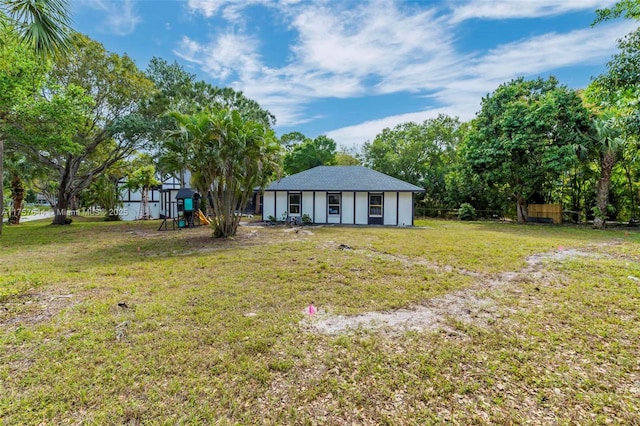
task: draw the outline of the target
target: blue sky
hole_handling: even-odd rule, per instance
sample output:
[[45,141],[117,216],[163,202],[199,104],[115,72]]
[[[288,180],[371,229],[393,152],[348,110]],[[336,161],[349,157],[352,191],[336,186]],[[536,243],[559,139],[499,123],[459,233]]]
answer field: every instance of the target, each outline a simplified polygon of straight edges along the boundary
[[332,137],[341,146],[358,148],[385,128],[409,121],[419,122],[442,113],[470,120],[479,109],[481,99],[502,83],[519,76],[530,78],[553,75],[570,88],[584,88],[593,77],[604,71],[606,62],[616,50],[616,40],[637,27],[637,22],[620,20],[591,27],[595,9],[612,5],[616,0],[438,0],[390,1],[206,0],[165,1],[149,0],[72,0],[72,10],[75,29],[102,43],[108,51],[131,56],[142,70],[153,56],[177,62],[200,79],[221,87],[232,87],[258,102],[277,117],[277,134],[299,131],[312,138],[322,134]]

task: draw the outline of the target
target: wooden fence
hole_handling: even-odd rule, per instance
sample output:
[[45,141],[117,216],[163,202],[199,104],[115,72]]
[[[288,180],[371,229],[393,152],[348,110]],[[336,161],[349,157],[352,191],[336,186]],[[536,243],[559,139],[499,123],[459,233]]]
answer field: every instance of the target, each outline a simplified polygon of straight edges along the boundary
[[559,224],[563,223],[562,222],[562,206],[559,204],[528,204],[528,222],[535,222]]

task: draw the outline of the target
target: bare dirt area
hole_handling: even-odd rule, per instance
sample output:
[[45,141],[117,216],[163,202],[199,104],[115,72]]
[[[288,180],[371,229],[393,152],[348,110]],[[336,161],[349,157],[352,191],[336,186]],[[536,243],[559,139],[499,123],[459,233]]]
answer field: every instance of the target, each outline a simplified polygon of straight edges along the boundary
[[26,292],[21,294],[7,297],[0,302],[0,326],[7,329],[26,324],[35,324],[47,321],[52,318],[64,309],[72,306],[79,302],[74,294],[54,294],[42,292]]
[[[309,331],[332,335],[352,332],[358,330],[377,331],[390,335],[413,331],[441,331],[453,337],[466,337],[452,327],[452,320],[481,327],[487,327],[501,316],[501,308],[496,301],[498,294],[506,292],[528,298],[527,304],[538,304],[535,295],[525,294],[520,287],[522,283],[545,285],[556,273],[545,267],[545,262],[560,262],[579,257],[598,257],[603,255],[575,249],[559,249],[551,252],[532,255],[526,259],[527,266],[518,271],[498,274],[482,274],[449,266],[431,265],[426,261],[411,259],[359,249],[359,253],[369,256],[376,256],[400,261],[407,265],[427,265],[439,270],[454,271],[460,274],[475,277],[477,281],[472,287],[429,300],[421,305],[385,312],[367,312],[353,316],[335,315],[327,310],[319,310],[315,315],[306,315],[303,324]],[[325,248],[336,244],[332,242],[326,243]],[[352,249],[341,245],[338,249]],[[540,290],[536,285],[535,290]]]

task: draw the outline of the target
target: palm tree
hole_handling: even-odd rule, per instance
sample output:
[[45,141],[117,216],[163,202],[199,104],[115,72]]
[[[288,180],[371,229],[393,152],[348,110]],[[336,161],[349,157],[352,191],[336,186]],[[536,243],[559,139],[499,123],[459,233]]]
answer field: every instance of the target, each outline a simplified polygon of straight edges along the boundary
[[597,185],[597,190],[594,222],[593,227],[599,229],[605,228],[606,223],[607,209],[609,202],[609,196],[612,171],[618,159],[619,153],[625,142],[622,136],[623,131],[618,118],[613,111],[606,111],[602,116],[596,119],[595,124],[596,135],[594,137],[599,156],[600,176]]
[[[33,50],[42,62],[62,54],[70,48],[70,22],[68,0],[0,0],[0,25],[5,26],[11,26],[16,30],[21,43]],[[3,165],[4,139],[2,131],[2,123],[6,114],[4,106],[0,105],[0,218],[4,210],[4,190]],[[2,220],[0,219],[0,235],[2,234]]]
[[13,153],[4,158],[7,163],[5,169],[10,179],[10,183],[12,203],[9,219],[9,224],[15,225],[20,223],[21,215],[23,208],[23,203],[26,191],[25,192],[23,177],[28,176],[32,176],[37,172],[30,162],[23,156],[17,153]]
[[229,237],[235,234],[241,217],[236,214],[237,210],[243,211],[256,187],[264,187],[274,174],[280,172],[279,157],[281,148],[273,131],[263,123],[245,119],[237,110],[223,110],[207,111],[191,115],[176,113],[170,114],[182,130],[190,135],[192,146],[190,154],[190,163],[212,194],[215,216],[212,223],[215,237]]

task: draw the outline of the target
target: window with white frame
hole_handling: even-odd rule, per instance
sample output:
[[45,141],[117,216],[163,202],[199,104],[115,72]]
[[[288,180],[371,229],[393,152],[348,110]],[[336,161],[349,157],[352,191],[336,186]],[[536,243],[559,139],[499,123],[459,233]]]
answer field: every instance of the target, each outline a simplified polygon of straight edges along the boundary
[[289,197],[288,204],[288,211],[289,215],[296,215],[300,214],[301,208],[301,194],[297,193],[290,193],[288,199]]
[[382,217],[382,208],[383,198],[382,194],[375,194],[371,193],[373,194],[369,194],[369,217]]
[[328,194],[328,213],[331,215],[339,215],[340,213],[340,204],[341,198],[339,193],[335,194]]

